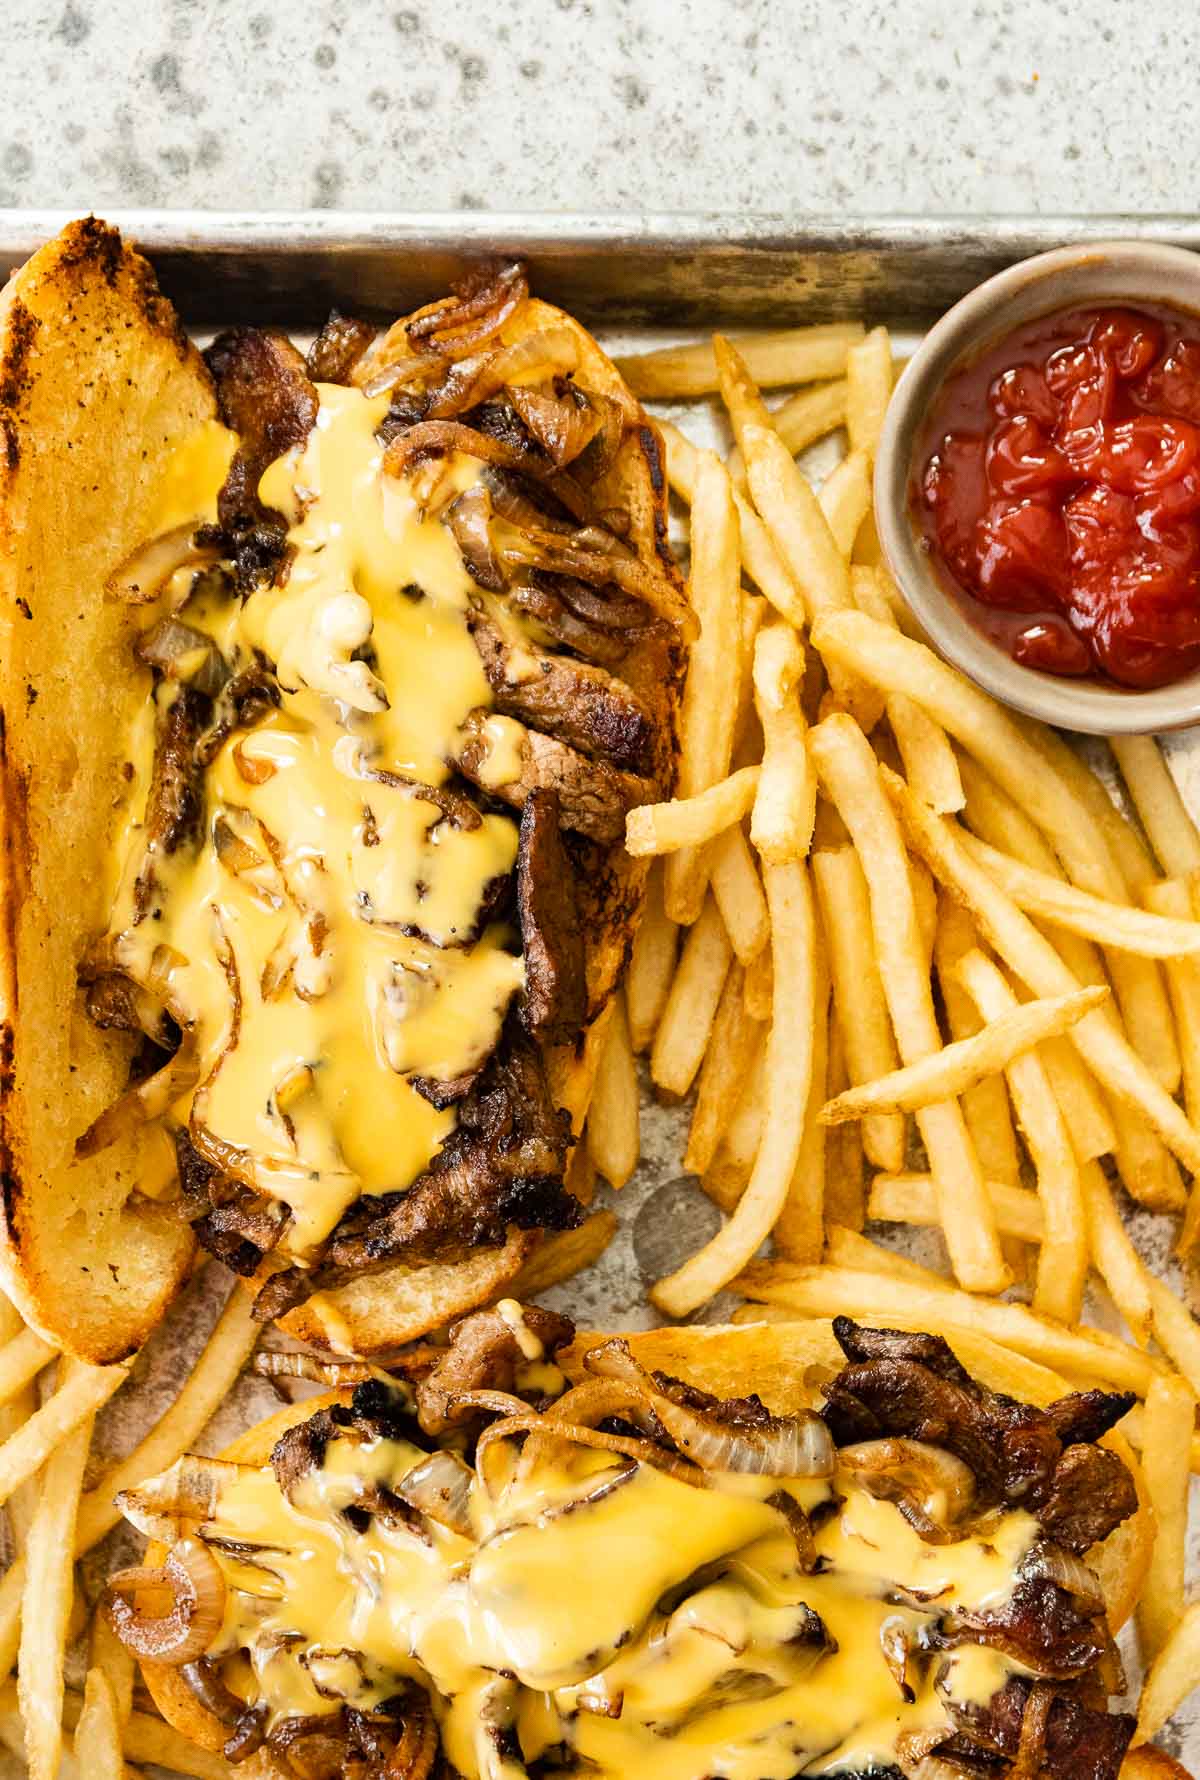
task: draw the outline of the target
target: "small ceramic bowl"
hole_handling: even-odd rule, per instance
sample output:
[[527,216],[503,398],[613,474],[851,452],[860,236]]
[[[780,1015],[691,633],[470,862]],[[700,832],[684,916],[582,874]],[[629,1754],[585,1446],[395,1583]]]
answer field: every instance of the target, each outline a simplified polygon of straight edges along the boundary
[[874,470],[876,515],[882,549],[908,603],[941,653],[999,700],[1023,712],[1060,727],[1101,734],[1133,734],[1174,729],[1200,721],[1200,671],[1159,689],[1135,692],[1094,680],[1059,677],[1019,664],[977,627],[938,577],[924,549],[909,508],[914,459],[928,415],[949,375],[1018,325],[1062,309],[1110,304],[1166,303],[1200,316],[1200,253],[1137,241],[1061,248],[1023,261],[980,285],[947,312],[926,337],[900,377],[889,407]]

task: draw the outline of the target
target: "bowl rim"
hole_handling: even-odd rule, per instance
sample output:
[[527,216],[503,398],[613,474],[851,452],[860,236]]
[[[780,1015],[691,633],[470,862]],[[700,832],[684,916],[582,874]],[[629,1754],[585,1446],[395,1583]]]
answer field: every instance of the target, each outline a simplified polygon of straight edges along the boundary
[[[1192,307],[1178,292],[1179,285],[1194,287],[1196,313],[1200,317],[1200,252],[1153,242],[1114,240],[1067,245],[1022,260],[975,286],[932,326],[903,370],[889,403],[874,465],[874,506],[883,556],[909,606],[940,653],[1002,703],[1061,728],[1102,735],[1137,734],[1181,728],[1200,721],[1200,670],[1164,687],[1139,691],[1051,674],[1019,664],[977,626],[935,575],[911,522],[908,497],[915,450],[925,419],[949,375],[965,357],[1025,319],[1102,299],[1106,280],[1138,282],[1139,290],[1111,291],[1110,298]],[[1056,284],[1070,285],[1072,277],[1086,287],[1055,295]],[[1174,291],[1154,288],[1154,273]],[[1004,319],[1010,305],[1021,311]]]

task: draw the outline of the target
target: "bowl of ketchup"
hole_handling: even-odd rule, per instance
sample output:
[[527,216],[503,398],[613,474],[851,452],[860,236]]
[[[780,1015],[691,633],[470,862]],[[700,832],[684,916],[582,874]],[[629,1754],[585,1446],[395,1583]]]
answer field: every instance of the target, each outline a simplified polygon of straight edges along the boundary
[[1161,730],[1200,720],[1200,257],[1184,250],[1141,243],[1115,243],[1040,254],[980,286],[942,318],[910,361],[893,396],[876,465],[876,510],[883,551],[915,613],[941,652],[1007,704],[1061,726],[1109,734]]

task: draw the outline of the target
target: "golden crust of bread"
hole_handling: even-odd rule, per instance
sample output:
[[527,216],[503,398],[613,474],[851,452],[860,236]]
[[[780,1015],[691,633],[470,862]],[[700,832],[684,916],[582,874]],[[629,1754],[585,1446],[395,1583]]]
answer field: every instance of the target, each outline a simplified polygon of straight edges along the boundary
[[159,469],[166,455],[216,408],[209,378],[145,260],[100,221],[74,222],[15,273],[0,298],[0,882],[0,1197],[0,1274],[26,1319],[64,1347],[97,1362],[120,1359],[139,1345],[167,1306],[192,1259],[193,1237],[175,1210],[128,1196],[139,1175],[139,1142],[133,1136],[97,1158],[75,1161],[74,1141],[125,1086],[131,1052],[127,1036],[99,1030],[87,1017],[75,976],[82,952],[107,921],[104,864],[119,811],[130,717],[149,687],[132,660],[130,613],[104,593],[106,577],[147,535]]
[[[102,869],[120,807],[126,737],[150,681],[132,654],[130,614],[101,592],[108,574],[146,538],[156,476],[172,447],[215,408],[207,372],[145,261],[104,224],[90,219],[71,225],[14,276],[0,309],[0,474],[0,696],[5,724],[0,803],[5,930],[0,934],[3,1105],[0,1109],[0,1173],[5,1218],[0,1266],[26,1318],[56,1340],[94,1361],[117,1359],[141,1343],[170,1300],[193,1252],[190,1232],[170,1208],[127,1198],[140,1166],[133,1136],[82,1163],[73,1157],[73,1141],[124,1088],[132,1049],[127,1035],[98,1030],[87,1017],[76,983],[77,962],[108,916]],[[285,1318],[287,1332],[320,1346],[381,1353],[493,1298],[517,1272],[537,1237],[514,1232],[503,1249],[480,1251],[460,1262],[394,1269],[340,1287]],[[602,1017],[624,964],[640,908],[646,866],[617,847],[590,858],[582,925],[588,935],[589,1027],[576,1046],[548,1058],[554,1092],[579,1123],[590,1093]],[[580,382],[619,401],[629,424],[619,456],[596,488],[597,504],[625,511],[638,552],[676,578],[666,542],[662,441],[606,356],[577,322],[531,300],[505,338],[553,324],[570,327],[580,341]],[[666,792],[672,783],[683,651],[670,637],[655,637],[629,654],[625,674],[658,721],[658,775]]]

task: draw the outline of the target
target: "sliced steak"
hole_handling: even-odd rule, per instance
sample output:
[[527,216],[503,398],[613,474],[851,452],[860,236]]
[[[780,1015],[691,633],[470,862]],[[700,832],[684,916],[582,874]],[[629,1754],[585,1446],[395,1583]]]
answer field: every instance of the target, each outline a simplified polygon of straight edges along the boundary
[[1138,1500],[1134,1480],[1116,1452],[1091,1444],[1073,1444],[1064,1451],[1053,1473],[1048,1495],[1037,1507],[1038,1520],[1050,1539],[1079,1555],[1104,1538],[1137,1510]]
[[592,761],[568,745],[533,730],[525,730],[520,777],[504,784],[490,783],[487,765],[489,746],[485,726],[489,713],[482,709],[471,714],[463,728],[457,763],[464,776],[514,808],[522,809],[532,789],[551,789],[558,793],[561,825],[608,846],[623,840],[626,815],[630,809],[657,798],[657,787],[652,779],[619,770],[602,761]]
[[[1137,1722],[1132,1715],[1094,1710],[1067,1688],[1057,1688],[1050,1700],[1042,1733],[1040,1757],[1031,1767],[1031,1773],[1061,1776],[1068,1780],[1116,1780]],[[938,1747],[937,1755],[951,1760],[977,1761],[981,1754],[1015,1759],[1021,1747],[1022,1731],[1035,1689],[1025,1677],[1013,1677],[985,1706],[967,1705],[944,1698],[947,1712],[957,1733]]]
[[1077,1678],[1096,1666],[1108,1653],[1112,1641],[1103,1614],[1082,1614],[1065,1591],[1045,1578],[1025,1578],[1019,1581],[1008,1599],[994,1607],[955,1610],[943,1619],[940,1630],[927,1634],[930,1644],[975,1643],[997,1649],[1043,1676],[1061,1680]]
[[505,1242],[508,1227],[553,1229],[574,1228],[581,1219],[581,1207],[562,1185],[570,1136],[570,1116],[554,1107],[540,1055],[511,1022],[496,1052],[461,1105],[458,1124],[429,1168],[405,1191],[362,1199],[348,1211],[330,1239],[321,1270],[290,1269],[270,1276],[255,1301],[255,1317],[270,1321],[318,1290],[378,1269],[397,1259],[446,1259]]
[[573,865],[563,846],[559,828],[559,801],[556,791],[538,788],[529,794],[522,812],[517,865],[517,903],[525,965],[525,986],[520,1009],[523,1026],[533,1038],[551,1043],[573,1040],[583,1025],[587,1010],[586,967],[584,940],[579,918]]
[[[434,1369],[416,1386],[415,1395],[420,1425],[426,1434],[434,1436],[469,1419],[475,1411],[456,1407],[455,1400],[465,1392],[486,1389],[512,1391],[523,1354],[517,1337],[510,1325],[494,1309],[474,1312],[451,1328],[449,1348]],[[549,1354],[570,1342],[575,1329],[569,1320],[552,1312],[531,1305],[523,1311],[526,1326]]]
[[379,331],[375,325],[355,317],[346,315],[334,308],[309,349],[305,366],[308,376],[313,383],[322,382],[346,385],[350,383],[352,374]]
[[1136,1509],[1136,1491],[1119,1457],[1087,1442],[1113,1425],[1131,1406],[1127,1394],[1095,1392],[1073,1394],[1043,1411],[986,1389],[970,1377],[941,1337],[862,1328],[845,1318],[837,1318],[833,1332],[851,1361],[828,1385],[825,1416],[838,1446],[888,1435],[908,1436],[947,1449],[968,1464],[975,1476],[980,1507],[1002,1502],[1034,1512],[1051,1538],[1075,1551],[1085,1550]]
[[143,920],[153,907],[156,893],[155,856],[171,856],[182,847],[201,841],[204,809],[203,770],[197,759],[197,743],[211,715],[211,699],[192,687],[181,686],[158,720],[155,752],[145,814],[146,856],[139,874],[134,896],[135,920]]
[[474,611],[467,620],[498,710],[594,759],[628,771],[645,772],[652,754],[653,726],[644,706],[631,689],[599,667],[531,649],[525,651],[533,665],[530,670],[513,652],[499,625],[483,611]]
[[265,507],[258,496],[259,479],[270,464],[293,447],[304,443],[317,417],[319,401],[300,353],[282,333],[239,326],[221,333],[204,354],[215,383],[222,421],[239,435],[239,445],[218,500],[219,531],[225,550],[234,563],[239,585],[244,591],[275,574],[285,550],[287,525],[281,515]]

